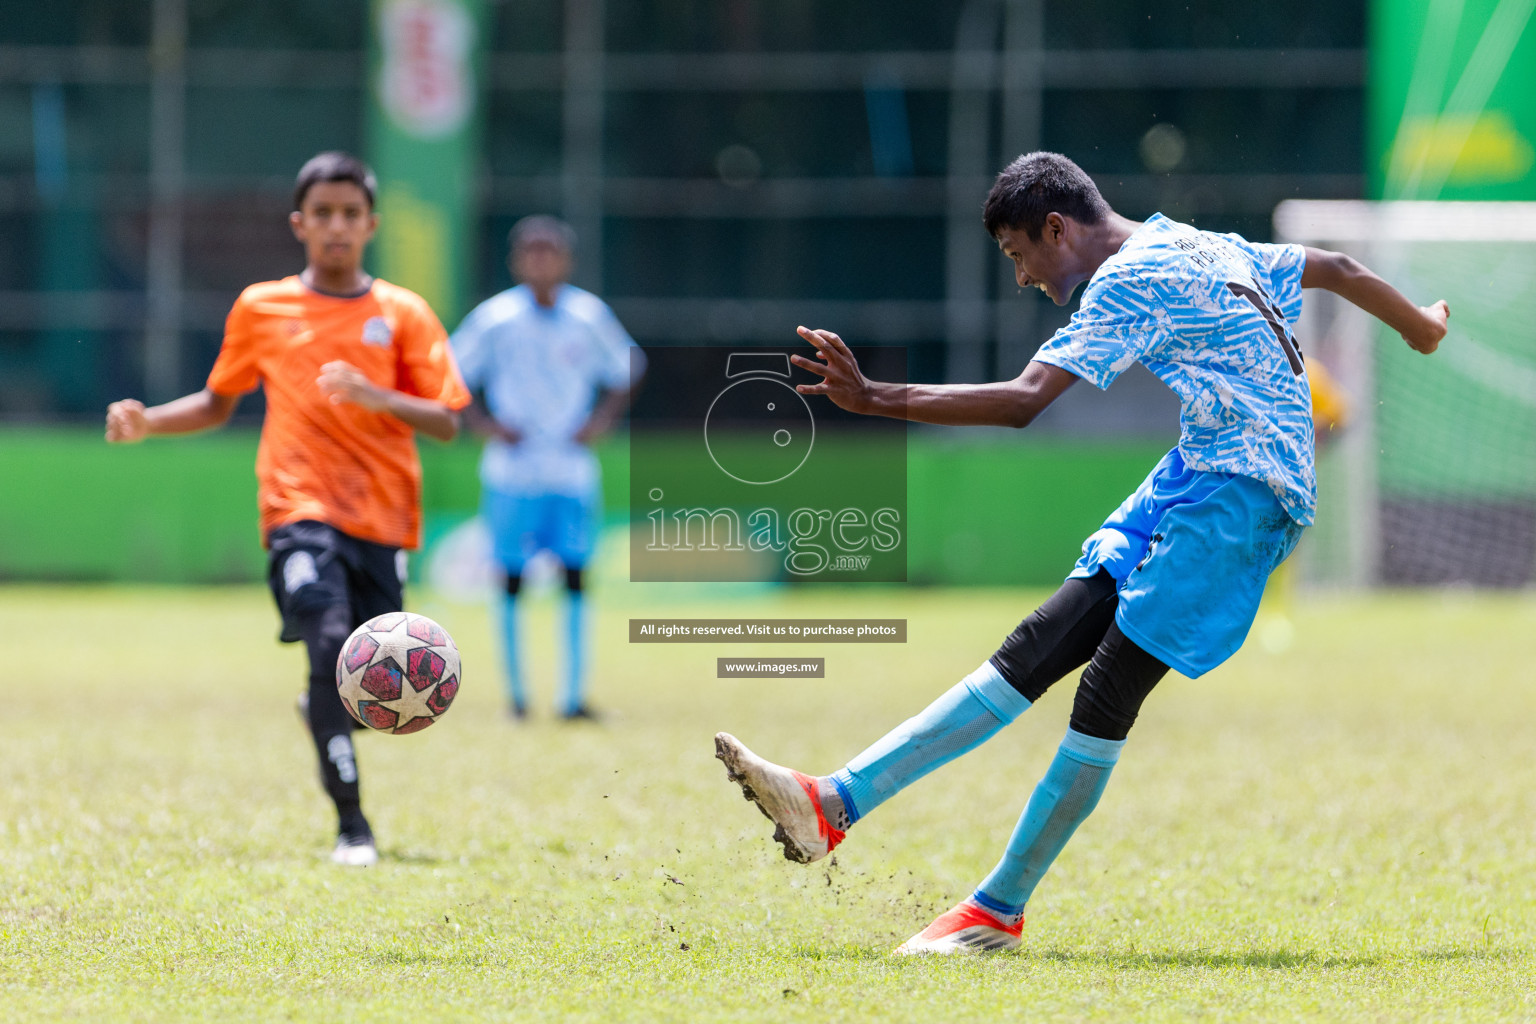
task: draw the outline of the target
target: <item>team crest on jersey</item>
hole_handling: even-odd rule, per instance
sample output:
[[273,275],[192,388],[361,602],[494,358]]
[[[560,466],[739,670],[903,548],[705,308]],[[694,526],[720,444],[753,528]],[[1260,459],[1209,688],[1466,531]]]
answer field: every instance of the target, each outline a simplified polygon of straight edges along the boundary
[[387,347],[392,343],[393,331],[387,320],[381,316],[375,316],[368,319],[363,326],[362,335],[362,340],[364,344]]

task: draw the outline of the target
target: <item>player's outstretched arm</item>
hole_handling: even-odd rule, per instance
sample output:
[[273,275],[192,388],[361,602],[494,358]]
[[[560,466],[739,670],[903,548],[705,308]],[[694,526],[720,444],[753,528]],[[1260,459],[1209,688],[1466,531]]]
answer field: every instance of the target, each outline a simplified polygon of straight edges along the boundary
[[238,404],[240,396],[221,394],[205,389],[163,404],[147,408],[138,400],[126,399],[110,404],[107,408],[105,438],[109,443],[127,443],[138,442],[151,435],[184,434],[215,428],[227,422]]
[[980,384],[902,385],[872,381],[863,375],[847,345],[833,332],[800,328],[797,332],[816,348],[817,360],[795,355],[792,362],[823,377],[820,383],[797,386],[800,393],[825,395],[839,407],[859,413],[941,425],[978,425],[1024,427],[1079,378],[1074,374],[1049,364],[1031,361],[1020,376],[1012,380]]
[[1416,306],[1391,285],[1357,261],[1345,254],[1308,247],[1301,281],[1303,288],[1323,288],[1343,297],[1396,330],[1413,349],[1426,354],[1434,352],[1446,334],[1449,306],[1443,299],[1427,307]]
[[317,383],[333,404],[352,403],[372,411],[390,414],[418,431],[442,441],[452,440],[457,434],[460,423],[459,413],[440,402],[375,385],[361,370],[343,361],[333,361],[323,365]]

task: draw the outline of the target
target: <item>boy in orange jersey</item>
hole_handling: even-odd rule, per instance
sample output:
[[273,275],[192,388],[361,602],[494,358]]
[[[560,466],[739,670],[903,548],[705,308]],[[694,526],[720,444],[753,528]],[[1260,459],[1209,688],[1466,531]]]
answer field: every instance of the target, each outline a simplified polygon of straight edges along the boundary
[[223,345],[204,390],[149,409],[133,399],[113,403],[107,410],[106,440],[131,443],[153,434],[181,434],[218,427],[227,422],[243,394],[264,386],[267,408],[256,465],[262,537],[269,556],[269,581],[281,615],[283,642],[304,641],[310,664],[306,716],[319,757],[322,781],[339,814],[338,840],[331,859],[340,865],[367,866],[378,860],[372,831],[361,810],[357,766],[350,735],[354,724],[337,694],[334,672],[341,645],[354,628],[375,615],[402,610],[404,551],[419,544],[421,476],[414,431],[450,441],[460,427],[458,411],[471,401],[451,356],[445,331],[424,299],[405,289],[371,277],[362,270],[363,253],[376,228],[374,176],[362,162],[344,153],[326,152],[308,161],[298,175],[290,227],[307,252],[302,274],[247,287],[229,313]]

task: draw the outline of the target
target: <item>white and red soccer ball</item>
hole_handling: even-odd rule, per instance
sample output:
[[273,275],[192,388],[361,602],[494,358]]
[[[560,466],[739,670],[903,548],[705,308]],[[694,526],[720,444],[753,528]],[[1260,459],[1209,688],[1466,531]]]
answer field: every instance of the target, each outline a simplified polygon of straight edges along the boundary
[[453,640],[439,624],[424,616],[407,612],[393,612],[374,617],[356,629],[343,646],[336,668],[337,689],[349,713],[361,724],[381,732],[405,734],[424,730],[447,711],[458,691],[461,678],[461,657]]

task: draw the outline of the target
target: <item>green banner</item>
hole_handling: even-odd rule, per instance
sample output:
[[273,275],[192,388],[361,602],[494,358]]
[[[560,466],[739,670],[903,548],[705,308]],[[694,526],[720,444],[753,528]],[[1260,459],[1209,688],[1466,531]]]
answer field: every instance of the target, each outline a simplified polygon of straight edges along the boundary
[[467,310],[474,248],[475,202],[474,173],[478,163],[481,111],[480,86],[487,12],[486,0],[372,0],[367,127],[371,162],[378,177],[380,226],[372,257],[379,276],[420,293],[451,329]]
[[1536,0],[1373,0],[1369,109],[1371,186],[1374,197],[1394,199],[1536,200],[1536,5]]

